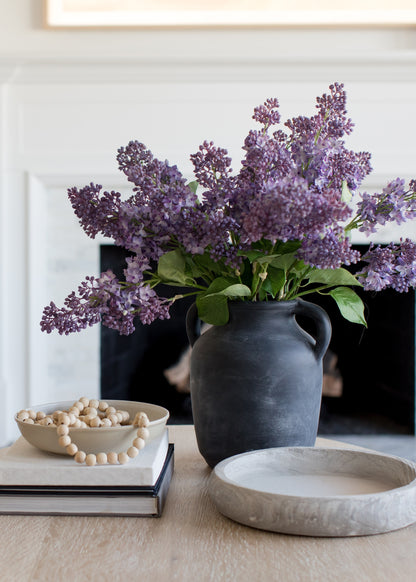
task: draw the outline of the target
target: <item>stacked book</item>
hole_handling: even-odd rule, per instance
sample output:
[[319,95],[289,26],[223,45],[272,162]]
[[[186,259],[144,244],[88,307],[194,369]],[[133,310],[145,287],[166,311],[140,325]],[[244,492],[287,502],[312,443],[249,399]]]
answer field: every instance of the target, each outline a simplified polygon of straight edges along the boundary
[[34,447],[21,436],[11,447],[0,449],[0,514],[88,515],[109,516],[160,516],[163,509],[173,472],[174,446],[169,444],[168,431],[166,428],[163,433],[148,443],[138,456],[125,465],[106,465],[90,467],[77,464],[72,457],[44,452]]

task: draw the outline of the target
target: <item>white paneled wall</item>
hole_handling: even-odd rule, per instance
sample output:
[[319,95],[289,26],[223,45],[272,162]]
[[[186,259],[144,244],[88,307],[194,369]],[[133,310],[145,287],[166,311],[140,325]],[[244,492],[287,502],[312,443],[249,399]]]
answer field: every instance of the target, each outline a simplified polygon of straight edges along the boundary
[[[0,407],[0,446],[16,435],[12,417],[15,411],[30,404],[99,394],[99,328],[68,337],[42,334],[39,327],[42,307],[52,299],[58,304],[88,274],[98,274],[98,252],[100,240],[89,240],[78,225],[66,197],[66,187],[98,181],[107,189],[126,189],[126,183],[118,172],[115,158],[117,148],[134,138],[144,142],[157,156],[177,164],[188,175],[191,171],[189,157],[204,139],[212,139],[230,152],[238,168],[242,142],[251,125],[252,108],[272,95],[280,99],[282,117],[313,113],[315,97],[324,92],[332,81],[344,81],[348,92],[350,114],[357,126],[349,141],[351,148],[372,151],[374,172],[367,187],[376,188],[390,178],[416,176],[416,59],[412,30],[343,31],[339,36],[334,30],[320,31],[247,32],[225,31],[198,35],[194,32],[125,34],[105,32],[63,33],[41,31],[34,16],[27,18],[23,0],[19,0],[21,23],[13,35],[0,38],[0,386],[4,406]],[[415,226],[386,233],[387,241],[405,234],[416,237]]]

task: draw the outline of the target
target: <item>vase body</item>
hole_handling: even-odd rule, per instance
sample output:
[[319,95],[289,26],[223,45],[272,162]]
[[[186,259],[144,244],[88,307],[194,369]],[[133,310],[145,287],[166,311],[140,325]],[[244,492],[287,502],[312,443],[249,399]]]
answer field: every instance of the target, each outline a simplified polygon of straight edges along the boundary
[[[327,315],[319,306],[299,300],[276,302],[229,302],[230,319],[226,325],[212,327],[200,336],[197,329],[197,313],[195,305],[190,308],[187,318],[187,331],[192,346],[191,365],[191,393],[193,416],[199,450],[211,468],[226,457],[251,450],[284,446],[313,446],[317,435],[322,391],[322,359],[329,343],[331,328]],[[314,320],[316,332],[313,337],[304,331],[296,322],[296,315],[302,315]]]

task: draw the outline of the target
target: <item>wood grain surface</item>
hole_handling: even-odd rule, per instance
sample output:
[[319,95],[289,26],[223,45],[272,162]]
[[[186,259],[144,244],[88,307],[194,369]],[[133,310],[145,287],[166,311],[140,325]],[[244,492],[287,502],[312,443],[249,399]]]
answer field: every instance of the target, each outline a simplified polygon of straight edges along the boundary
[[[195,582],[216,581],[249,582],[267,581],[296,582],[312,581],[327,582],[414,582],[416,578],[416,525],[394,532],[375,536],[346,538],[312,538],[264,532],[240,525],[220,515],[208,497],[206,487],[210,470],[198,452],[192,426],[171,426],[169,439],[175,443],[175,471],[163,516],[157,518],[0,516],[0,580],[7,582],[32,580],[84,582],[91,580],[161,582],[168,581]],[[341,445],[320,438],[318,444],[328,446]]]

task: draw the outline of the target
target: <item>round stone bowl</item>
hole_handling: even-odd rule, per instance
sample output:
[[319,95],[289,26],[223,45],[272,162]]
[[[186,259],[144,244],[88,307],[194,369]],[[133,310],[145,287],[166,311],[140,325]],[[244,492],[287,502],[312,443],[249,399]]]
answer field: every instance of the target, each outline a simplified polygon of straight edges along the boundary
[[219,463],[211,474],[208,486],[209,494],[220,512],[233,520],[252,527],[287,534],[334,537],[367,535],[384,533],[408,526],[416,521],[416,465],[409,461],[396,457],[359,450],[334,448],[292,447],[247,452],[227,459]]
[[[131,425],[117,427],[79,428],[70,427],[69,434],[73,443],[86,453],[113,452],[119,453],[127,450],[136,436],[137,428]],[[116,400],[107,400],[108,404],[119,410],[125,410],[129,412],[131,421],[139,411],[146,413],[150,422],[148,428],[150,433],[148,442],[158,436],[164,431],[169,415],[169,411],[158,405],[140,402]],[[44,426],[36,424],[29,424],[18,420],[15,414],[16,422],[23,437],[32,445],[44,451],[58,454],[66,455],[65,449],[58,444],[58,438],[56,426]],[[42,411],[49,414],[57,410],[67,410],[74,404],[74,400],[70,400],[30,407],[37,412]]]

